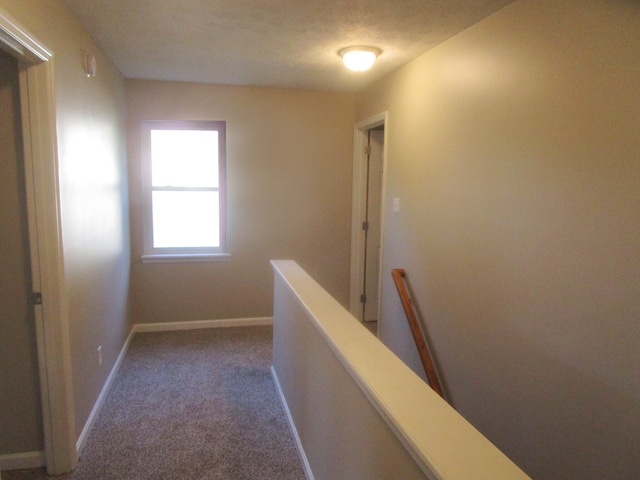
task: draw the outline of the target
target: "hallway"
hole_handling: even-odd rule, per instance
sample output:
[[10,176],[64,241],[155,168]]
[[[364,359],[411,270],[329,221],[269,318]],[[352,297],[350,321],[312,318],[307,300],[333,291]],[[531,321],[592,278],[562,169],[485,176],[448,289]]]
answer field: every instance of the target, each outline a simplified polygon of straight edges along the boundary
[[209,480],[305,480],[297,451],[270,373],[272,350],[272,327],[257,326],[145,333],[136,334],[94,426],[77,468],[72,474],[54,477],[44,477],[42,469],[31,471],[2,472],[2,480],[36,480],[42,478],[54,478],[58,480],[148,480],[160,478],[170,480],[194,479]]

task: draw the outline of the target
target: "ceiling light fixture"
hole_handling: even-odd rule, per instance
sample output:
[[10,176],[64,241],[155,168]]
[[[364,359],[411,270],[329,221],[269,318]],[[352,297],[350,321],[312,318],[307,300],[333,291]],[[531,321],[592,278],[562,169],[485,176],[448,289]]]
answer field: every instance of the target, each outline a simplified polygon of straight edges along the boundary
[[338,53],[342,58],[345,65],[348,69],[355,71],[363,71],[368,70],[372,66],[376,59],[382,52],[379,48],[364,46],[353,46],[341,49]]

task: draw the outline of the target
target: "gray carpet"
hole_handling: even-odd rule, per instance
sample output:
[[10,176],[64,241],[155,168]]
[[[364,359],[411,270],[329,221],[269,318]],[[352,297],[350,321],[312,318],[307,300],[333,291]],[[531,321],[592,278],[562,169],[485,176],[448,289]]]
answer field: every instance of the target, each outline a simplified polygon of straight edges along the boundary
[[[272,327],[240,327],[136,334],[89,438],[78,467],[71,475],[57,478],[71,480],[102,479],[106,480],[147,479],[301,480],[305,478],[289,427],[270,374],[272,334]],[[42,471],[3,472],[2,480],[26,480],[44,478]]]

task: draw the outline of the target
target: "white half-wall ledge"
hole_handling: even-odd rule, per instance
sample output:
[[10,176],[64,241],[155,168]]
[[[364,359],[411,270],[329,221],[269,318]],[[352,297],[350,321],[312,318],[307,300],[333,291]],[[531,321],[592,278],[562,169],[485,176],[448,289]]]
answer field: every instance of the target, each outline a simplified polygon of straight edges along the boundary
[[522,480],[530,478],[447,403],[293,261],[280,260],[272,262],[275,272],[273,366],[278,387],[304,459],[316,480],[334,480],[338,478],[353,480],[384,480],[390,478],[444,480]]

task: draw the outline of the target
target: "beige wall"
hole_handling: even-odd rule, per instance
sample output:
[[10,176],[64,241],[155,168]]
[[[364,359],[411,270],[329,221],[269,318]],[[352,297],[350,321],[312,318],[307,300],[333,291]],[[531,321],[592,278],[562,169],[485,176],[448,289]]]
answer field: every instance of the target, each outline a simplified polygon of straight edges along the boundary
[[43,450],[43,444],[34,315],[30,300],[32,293],[27,219],[25,182],[23,163],[20,107],[17,60],[0,50],[0,143],[2,173],[0,177],[0,386],[0,426],[0,455]]
[[[132,80],[127,80],[128,128],[131,205],[132,257],[131,294],[133,321],[144,323],[272,316],[273,307],[273,281],[269,260],[276,258],[294,258],[343,304],[348,305],[350,253],[350,196],[353,131],[355,106],[354,95],[305,91]],[[226,120],[227,124],[227,171],[228,239],[231,261],[216,263],[142,264],[140,258],[143,244],[140,167],[140,124],[142,119]]]
[[[638,2],[582,0],[523,0],[515,3],[401,68],[357,96],[357,121],[388,109],[387,141],[388,159],[381,338],[417,371],[421,370],[389,272],[391,268],[405,267],[418,306],[428,326],[445,382],[457,409],[535,479],[634,478],[640,465],[640,241],[640,10]],[[401,212],[390,214],[393,197],[401,198]]]
[[[124,84],[121,76],[102,53],[62,0],[2,0],[2,7],[53,52],[57,134],[59,153],[59,174],[64,251],[64,263],[68,292],[72,365],[76,426],[79,435],[129,330],[127,318],[127,301],[129,266],[129,243],[124,128]],[[97,77],[87,79],[84,69],[84,55],[90,51],[97,56]],[[104,362],[102,368],[98,367],[96,349],[102,344]]]

